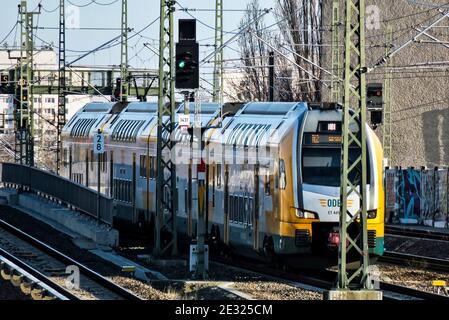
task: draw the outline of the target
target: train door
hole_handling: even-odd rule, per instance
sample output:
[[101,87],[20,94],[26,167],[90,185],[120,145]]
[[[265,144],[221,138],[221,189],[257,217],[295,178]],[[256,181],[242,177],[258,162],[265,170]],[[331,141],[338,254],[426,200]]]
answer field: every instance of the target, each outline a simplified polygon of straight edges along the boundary
[[223,226],[224,242],[227,246],[229,243],[229,191],[229,165],[225,163],[224,168],[225,170],[224,175],[224,205],[223,222]]
[[191,238],[193,235],[193,221],[192,206],[192,195],[193,197],[192,188],[193,187],[192,180],[192,164],[190,160],[188,167],[188,173],[187,194],[188,199],[187,204],[188,204],[187,211],[188,220],[187,224],[188,236]]
[[132,222],[135,223],[137,222],[136,206],[137,176],[136,172],[137,170],[136,157],[137,157],[136,153],[132,153],[132,179],[131,190],[132,210]]
[[252,221],[253,221],[252,225],[253,231],[253,248],[254,250],[258,250],[259,246],[259,200],[260,196],[259,171],[259,164],[255,164],[254,169],[254,192],[252,209],[253,209],[251,214],[253,215]]

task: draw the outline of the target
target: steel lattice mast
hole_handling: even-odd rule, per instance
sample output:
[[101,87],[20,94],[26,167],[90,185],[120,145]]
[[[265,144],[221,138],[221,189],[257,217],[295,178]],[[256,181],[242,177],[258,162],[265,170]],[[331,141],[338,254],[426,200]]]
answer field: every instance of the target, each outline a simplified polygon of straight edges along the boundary
[[129,85],[128,62],[128,9],[127,0],[122,0],[121,23],[121,62],[120,69],[121,73],[120,78],[121,78],[120,85],[120,101],[126,101],[129,93]]
[[215,28],[215,46],[214,67],[213,90],[213,102],[222,102],[223,88],[223,0],[216,0]]
[[[174,59],[174,53],[173,16],[175,1],[169,0],[161,0],[160,7],[160,30],[159,53],[159,72],[158,115],[157,148],[157,182],[156,199],[155,232],[154,254],[158,255],[166,253],[171,249],[171,254],[176,254],[177,250],[176,225],[177,198],[176,189],[176,176],[175,165],[173,161],[172,154],[174,147],[174,142],[171,140],[174,129],[175,121],[174,74],[175,76]],[[168,236],[163,238],[163,234]]]
[[57,153],[56,172],[59,173],[61,165],[61,161],[62,143],[61,136],[62,130],[66,122],[66,70],[65,65],[66,65],[65,42],[65,0],[60,0],[59,7],[59,54],[58,85],[58,112],[57,135]]
[[21,1],[19,8],[20,20],[21,24],[20,29],[20,36],[21,46],[19,64],[19,74],[17,78],[16,92],[15,97],[16,109],[15,120],[16,124],[15,145],[15,161],[18,163],[34,166],[33,111],[32,86],[33,88],[33,55],[34,51],[33,34],[34,15],[40,12],[27,12],[27,1]]
[[[383,140],[384,158],[389,160],[387,161],[391,164],[392,150],[392,140],[391,131],[392,125],[391,120],[392,102],[391,100],[392,72],[390,68],[391,66],[391,58],[387,62],[387,66],[385,75],[384,94],[384,100],[385,102],[383,116],[383,134],[382,136]],[[392,41],[393,33],[391,25],[388,25],[386,29],[386,47],[385,56],[389,56],[388,55],[392,47]]]
[[331,93],[331,97],[333,102],[339,102],[341,98],[341,94],[340,73],[340,61],[341,63],[339,46],[340,44],[340,34],[339,30],[341,25],[340,18],[340,0],[333,0],[332,9],[332,43],[331,54],[332,64]]
[[[365,0],[346,0],[345,58],[344,95],[342,134],[342,155],[340,201],[340,218],[339,225],[340,231],[339,262],[337,285],[337,289],[349,291],[350,285],[356,285],[357,289],[371,289],[371,283],[368,276],[369,261],[367,231],[367,192],[366,188],[367,178],[366,145],[366,76],[365,53]],[[348,270],[347,265],[348,253],[355,254],[360,258],[360,267],[355,270]],[[348,200],[352,195],[360,198],[360,207],[354,214],[350,213],[348,209]],[[359,224],[356,232],[350,235],[347,230],[355,224]]]

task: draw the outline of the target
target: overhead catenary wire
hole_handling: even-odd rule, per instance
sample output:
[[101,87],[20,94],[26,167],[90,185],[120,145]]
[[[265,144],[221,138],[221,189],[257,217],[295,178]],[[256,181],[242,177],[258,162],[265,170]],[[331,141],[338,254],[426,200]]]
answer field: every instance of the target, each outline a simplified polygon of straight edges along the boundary
[[17,27],[18,22],[16,22],[13,27],[7,34],[0,42],[0,44],[4,43],[12,33]]

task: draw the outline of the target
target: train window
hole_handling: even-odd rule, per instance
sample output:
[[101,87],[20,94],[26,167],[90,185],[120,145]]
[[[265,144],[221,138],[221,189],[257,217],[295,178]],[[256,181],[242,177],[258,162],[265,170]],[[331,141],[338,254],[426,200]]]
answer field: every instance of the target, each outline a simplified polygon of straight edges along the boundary
[[107,154],[106,152],[102,154],[100,154],[101,163],[101,166],[102,172],[107,172]]
[[215,170],[216,170],[215,166],[212,166],[212,206],[215,207],[215,180],[216,182],[215,175]]
[[132,201],[132,182],[127,180],[118,179],[114,179],[113,182],[113,187],[114,185],[113,191],[114,199],[125,202],[131,203]]
[[188,211],[188,191],[189,190],[185,189],[184,196],[184,201],[185,199],[184,204],[184,210],[187,215]]
[[239,219],[239,198],[236,196],[234,196],[234,222],[237,223],[238,223]]
[[284,160],[281,159],[279,163],[279,175],[280,185],[279,183],[280,189],[285,190],[286,188],[286,175],[285,164]]
[[[302,165],[302,178],[304,183],[315,185],[319,185],[335,187],[340,187],[341,148],[303,148]],[[358,155],[356,149],[350,149],[349,155],[351,164],[355,160]],[[370,184],[370,171],[369,156],[367,153],[367,183]],[[358,174],[357,170],[353,170],[351,180],[354,180]]]
[[270,189],[271,188],[270,183],[270,176],[269,172],[267,172],[264,177],[264,191],[267,196],[269,196],[271,192]]
[[241,225],[245,221],[244,216],[245,218],[245,202],[244,204],[245,198],[243,197],[239,197],[239,222]]
[[235,196],[231,196],[231,208],[232,206],[231,213],[231,219],[234,223],[235,222],[237,221],[238,207],[237,198]]
[[157,157],[151,156],[150,157],[150,178],[155,179],[157,178]]
[[63,151],[63,166],[66,167],[67,167],[68,161],[68,152],[67,148],[64,148]]
[[221,164],[217,164],[216,167],[216,174],[217,188],[220,188],[221,186],[222,172],[222,168]]
[[94,156],[93,149],[91,149],[90,152],[90,170],[93,170]]
[[235,220],[233,218],[234,204],[233,200],[233,196],[229,196],[229,200],[228,209],[229,220],[231,221]]
[[143,155],[140,155],[140,177],[146,178],[147,176],[147,156]]
[[249,211],[248,209],[249,215],[249,224],[252,225],[253,221],[254,202],[254,198],[250,197],[249,200]]
[[79,184],[83,184],[83,174],[79,173],[73,173],[71,178],[74,182]]
[[249,218],[250,214],[249,209],[249,201],[248,197],[244,197],[244,215],[243,220],[245,225],[249,225]]

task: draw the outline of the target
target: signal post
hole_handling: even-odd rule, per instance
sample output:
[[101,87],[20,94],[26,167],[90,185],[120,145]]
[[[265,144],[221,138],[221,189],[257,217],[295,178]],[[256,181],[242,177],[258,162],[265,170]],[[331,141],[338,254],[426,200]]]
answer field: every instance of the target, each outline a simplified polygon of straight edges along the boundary
[[[195,101],[195,116],[193,128],[190,124],[187,131],[190,135],[191,139],[192,154],[199,155],[190,159],[191,164],[197,164],[198,211],[196,234],[196,243],[190,246],[190,271],[193,272],[193,277],[197,279],[203,279],[207,278],[207,257],[208,249],[205,243],[206,228],[205,223],[206,176],[206,166],[203,160],[203,134],[206,128],[202,128],[200,117],[199,102]],[[196,40],[196,19],[179,19],[179,42],[176,43],[175,84],[175,89],[181,89],[184,94],[184,117],[190,117],[189,102],[189,96],[194,93],[199,87],[199,46]]]

